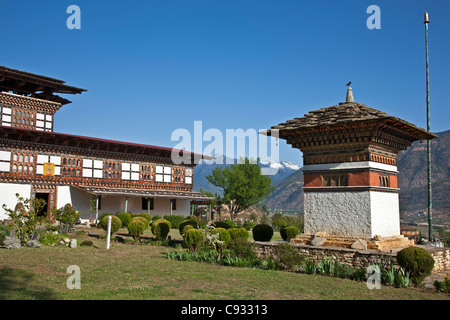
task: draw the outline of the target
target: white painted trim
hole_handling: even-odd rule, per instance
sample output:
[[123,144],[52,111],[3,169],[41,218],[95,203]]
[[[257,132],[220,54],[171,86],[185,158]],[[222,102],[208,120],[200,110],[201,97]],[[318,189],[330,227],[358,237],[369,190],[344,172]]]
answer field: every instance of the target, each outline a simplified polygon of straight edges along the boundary
[[351,162],[337,163],[319,164],[307,165],[303,166],[302,171],[311,171],[332,170],[336,170],[359,169],[377,169],[389,171],[398,173],[397,166],[384,164],[376,162],[370,161],[363,161],[359,162]]

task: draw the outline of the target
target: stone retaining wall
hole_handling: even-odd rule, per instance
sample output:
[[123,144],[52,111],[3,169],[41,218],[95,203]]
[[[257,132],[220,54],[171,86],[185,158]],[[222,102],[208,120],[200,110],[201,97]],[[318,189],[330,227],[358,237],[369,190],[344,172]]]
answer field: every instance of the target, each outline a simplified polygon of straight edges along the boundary
[[[400,250],[396,250],[392,252],[381,252],[373,250],[358,250],[345,248],[331,247],[317,247],[301,244],[296,244],[288,243],[297,249],[301,255],[305,256],[305,258],[317,261],[332,259],[348,265],[353,268],[365,267],[369,265],[369,261],[386,264],[392,261],[393,265],[398,267],[396,257],[396,253]],[[450,270],[450,248],[445,248],[423,247],[425,249],[432,255],[435,261],[434,273]],[[257,253],[258,257],[274,257],[274,247],[275,245],[288,242],[277,241],[269,242],[258,242],[254,241],[252,245],[253,250]]]

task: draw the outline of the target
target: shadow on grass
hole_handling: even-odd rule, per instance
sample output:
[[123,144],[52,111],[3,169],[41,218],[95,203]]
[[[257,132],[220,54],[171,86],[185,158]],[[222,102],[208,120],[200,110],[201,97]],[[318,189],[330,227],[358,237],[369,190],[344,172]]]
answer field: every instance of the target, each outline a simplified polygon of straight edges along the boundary
[[48,300],[57,299],[52,289],[44,287],[32,285],[31,283],[36,275],[33,273],[23,270],[8,268],[0,268],[0,300]]

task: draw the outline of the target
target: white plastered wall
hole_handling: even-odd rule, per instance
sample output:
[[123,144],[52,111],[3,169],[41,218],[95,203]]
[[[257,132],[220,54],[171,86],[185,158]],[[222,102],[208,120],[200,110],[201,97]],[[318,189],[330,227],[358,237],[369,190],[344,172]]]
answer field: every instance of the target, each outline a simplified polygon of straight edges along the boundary
[[379,235],[384,237],[398,235],[400,234],[400,223],[398,194],[396,193],[373,191],[349,191],[331,192],[305,192],[305,233],[325,232],[336,235],[356,237],[372,237]]
[[372,228],[372,236],[379,235],[384,237],[400,235],[400,224],[399,201],[398,194],[396,193],[383,192],[371,191],[370,194],[371,218]]
[[371,233],[370,193],[367,191],[356,192],[352,191],[345,191],[335,192],[331,191],[329,192],[305,192],[304,196],[305,198],[305,233],[327,232],[334,235],[370,237]]
[[3,204],[6,204],[7,208],[14,209],[17,203],[16,192],[22,197],[28,199],[31,197],[31,185],[27,184],[2,183],[0,184],[0,220],[10,219],[9,218],[6,213],[6,212],[3,208]]

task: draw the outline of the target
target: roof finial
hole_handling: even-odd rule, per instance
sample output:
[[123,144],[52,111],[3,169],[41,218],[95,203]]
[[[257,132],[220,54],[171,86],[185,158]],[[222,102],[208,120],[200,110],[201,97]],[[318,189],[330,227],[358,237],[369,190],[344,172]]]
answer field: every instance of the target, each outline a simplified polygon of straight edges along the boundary
[[347,94],[346,99],[347,104],[349,102],[354,102],[353,94],[352,89],[350,86],[351,82],[348,82],[346,86],[348,86]]

